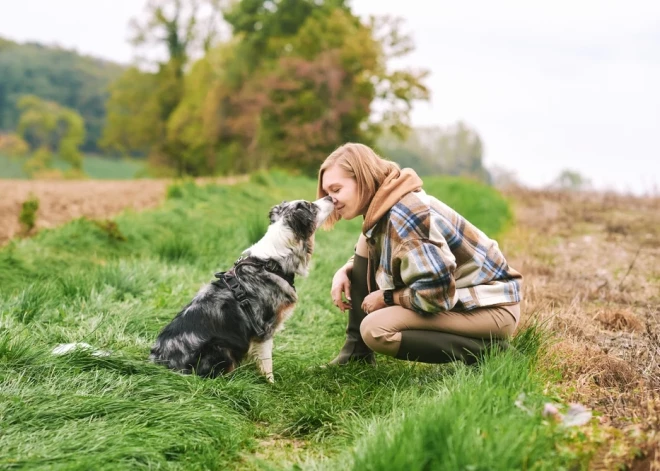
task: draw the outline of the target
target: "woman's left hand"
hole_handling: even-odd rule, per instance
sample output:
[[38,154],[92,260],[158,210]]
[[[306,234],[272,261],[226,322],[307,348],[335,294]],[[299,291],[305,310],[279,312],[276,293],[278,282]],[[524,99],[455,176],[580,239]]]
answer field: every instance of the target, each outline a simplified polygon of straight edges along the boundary
[[384,290],[377,290],[367,295],[364,299],[361,307],[365,314],[369,314],[375,311],[383,308],[387,306],[384,300]]

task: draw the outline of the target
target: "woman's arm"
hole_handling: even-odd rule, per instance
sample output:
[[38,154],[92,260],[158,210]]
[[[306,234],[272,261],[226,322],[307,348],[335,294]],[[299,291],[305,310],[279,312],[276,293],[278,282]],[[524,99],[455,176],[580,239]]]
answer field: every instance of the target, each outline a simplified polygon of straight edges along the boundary
[[457,302],[454,276],[453,275],[456,265],[455,258],[444,241],[440,242],[433,242],[422,239],[414,239],[404,243],[395,257],[394,263],[399,266],[401,278],[406,287],[395,291],[394,295],[395,303],[421,313],[432,313],[451,309]]

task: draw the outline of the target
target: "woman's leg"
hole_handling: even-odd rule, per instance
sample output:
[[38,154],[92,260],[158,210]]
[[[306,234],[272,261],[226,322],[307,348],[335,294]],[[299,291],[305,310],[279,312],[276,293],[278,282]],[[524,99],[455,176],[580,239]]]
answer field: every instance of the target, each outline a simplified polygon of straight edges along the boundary
[[388,307],[369,314],[362,322],[360,330],[363,340],[374,351],[401,359],[415,360],[430,363],[444,363],[458,359],[468,363],[474,363],[486,348],[494,344],[507,345],[499,340],[508,338],[513,334],[519,317],[519,305],[481,308],[466,312],[444,312],[429,316],[422,316],[413,311],[397,306]]
[[[360,326],[366,314],[361,310],[361,305],[368,292],[367,286],[368,266],[367,260],[368,252],[368,247],[364,235],[361,235],[356,246],[354,263],[350,278],[351,282],[350,295],[351,293],[351,308],[348,312],[348,322],[346,330],[346,341],[338,356],[329,363],[331,365],[344,365],[351,361],[361,361],[369,363],[375,363],[374,353],[364,342],[360,334]],[[373,280],[371,286],[377,286]]]

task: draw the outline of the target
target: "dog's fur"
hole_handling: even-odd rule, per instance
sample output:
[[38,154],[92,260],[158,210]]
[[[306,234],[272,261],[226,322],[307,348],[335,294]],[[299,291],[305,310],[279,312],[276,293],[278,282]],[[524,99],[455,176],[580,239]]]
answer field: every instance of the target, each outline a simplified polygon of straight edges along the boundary
[[[293,312],[297,299],[296,291],[284,278],[257,266],[239,263],[243,258],[250,257],[266,262],[277,262],[283,273],[291,277],[297,275],[306,276],[313,251],[315,231],[333,211],[333,202],[328,197],[312,202],[301,200],[283,203],[272,208],[269,214],[270,222],[267,232],[261,240],[244,251],[235,268],[235,273],[249,301],[253,317],[250,321],[247,317],[250,313],[241,307],[230,289],[222,283],[208,283],[197,294],[160,333],[151,351],[151,360],[183,373],[193,373],[206,377],[213,377],[233,371],[249,353],[255,359],[261,372],[272,382],[273,378],[272,359],[273,335]],[[256,323],[265,333],[258,337],[252,327]]]

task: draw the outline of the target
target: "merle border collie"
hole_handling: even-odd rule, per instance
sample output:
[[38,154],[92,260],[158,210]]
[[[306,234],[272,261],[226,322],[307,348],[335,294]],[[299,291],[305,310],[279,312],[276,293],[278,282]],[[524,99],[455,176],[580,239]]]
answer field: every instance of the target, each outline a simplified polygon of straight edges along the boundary
[[233,371],[246,356],[255,359],[260,371],[270,382],[274,382],[272,362],[273,336],[292,313],[297,301],[294,279],[296,275],[306,276],[313,251],[315,232],[334,209],[330,196],[313,202],[301,200],[288,202],[272,207],[269,214],[270,224],[263,238],[244,251],[229,271],[215,274],[216,280],[202,287],[196,295],[160,333],[151,351],[150,359],[178,372],[208,377],[214,377]]

